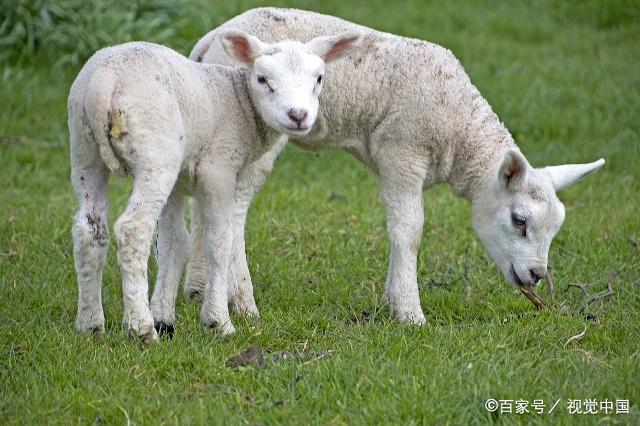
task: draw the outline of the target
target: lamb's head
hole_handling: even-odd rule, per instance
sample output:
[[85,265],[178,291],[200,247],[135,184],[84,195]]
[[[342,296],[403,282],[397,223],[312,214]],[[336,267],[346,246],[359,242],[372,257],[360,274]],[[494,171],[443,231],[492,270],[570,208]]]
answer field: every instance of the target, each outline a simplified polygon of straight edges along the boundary
[[222,34],[222,45],[229,56],[248,66],[250,70],[249,85],[252,101],[266,124],[278,131],[294,137],[301,137],[309,132],[317,117],[319,105],[318,97],[324,84],[325,64],[347,55],[360,45],[361,37],[358,33],[345,33],[333,36],[319,37],[304,44],[297,41],[283,41],[272,44],[263,43],[258,38],[239,31],[232,30]]
[[580,179],[594,172],[604,164],[603,159],[587,164],[564,165],[533,169],[519,151],[512,149],[507,151],[498,169],[491,171],[491,175],[480,193],[475,196],[472,203],[473,226],[490,255],[500,268],[508,282],[516,285],[533,284],[539,281],[547,272],[548,253],[551,242],[563,223],[565,215],[564,207],[556,195],[556,191],[565,188]]

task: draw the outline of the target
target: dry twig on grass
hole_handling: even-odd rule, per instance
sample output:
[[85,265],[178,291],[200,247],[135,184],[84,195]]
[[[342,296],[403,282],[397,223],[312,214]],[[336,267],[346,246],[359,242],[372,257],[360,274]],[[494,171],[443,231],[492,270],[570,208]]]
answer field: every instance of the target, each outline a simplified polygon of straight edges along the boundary
[[552,300],[554,297],[554,291],[555,291],[551,273],[552,266],[548,266],[547,271],[544,278],[547,286],[547,290],[550,297]]
[[587,294],[588,299],[586,301],[581,307],[579,311],[581,313],[583,313],[587,306],[595,302],[614,295],[615,293],[612,287],[612,280],[616,273],[610,272],[608,281],[607,286],[607,290],[602,291],[596,294],[591,296]]
[[[610,272],[607,284],[607,290],[602,291],[594,295],[589,294],[587,285],[582,283],[570,284],[567,286],[567,290],[571,288],[578,288],[584,294],[584,301],[583,303],[577,312],[580,314],[584,314],[585,309],[592,303],[614,295],[615,293],[612,286],[612,282],[615,275],[615,272]],[[571,343],[580,341],[586,334],[587,327],[585,324],[583,332],[570,337],[563,346],[566,347]],[[598,320],[596,316],[586,312],[585,317],[588,319],[593,319]]]
[[[583,314],[586,307],[595,302],[614,295],[615,293],[612,287],[612,281],[615,274],[614,272],[610,272],[607,287],[607,289],[594,295],[591,295],[588,290],[587,284],[579,283],[568,284],[566,290],[573,288],[577,288],[581,290],[585,298],[583,303],[577,312]],[[522,285],[524,286],[519,286],[519,290],[539,309],[549,306],[531,287]],[[548,292],[553,299],[554,293],[554,287],[551,275],[548,269],[545,279]],[[559,308],[563,312],[569,312],[563,301]]]
[[[518,287],[522,293],[539,309],[546,308],[548,305],[533,289],[531,286],[522,285]],[[546,283],[547,291],[551,300],[553,300],[555,291],[551,273],[551,266],[549,266],[546,273],[544,278]]]
[[612,287],[612,281],[615,273],[610,271],[607,286],[607,290],[602,291],[594,295],[592,295],[589,293],[587,285],[582,283],[568,284],[567,290],[571,288],[576,288],[580,289],[584,296],[585,300],[579,310],[580,313],[583,313],[587,306],[595,302],[614,295],[615,293]]
[[315,361],[317,361],[324,358],[332,355],[334,351],[332,350],[326,350],[328,351],[323,351],[318,353],[312,358],[299,365],[303,366]]
[[586,328],[586,324],[584,327],[584,330],[580,333],[570,337],[565,343],[564,346],[565,347],[572,342],[577,342],[579,341],[585,336],[587,327]]
[[542,309],[547,306],[545,302],[532,290],[529,286],[522,285],[518,287],[522,294],[523,293],[538,309]]
[[587,288],[587,285],[582,283],[575,283],[571,284],[568,284],[567,286],[567,290],[571,288],[579,288],[585,297],[590,297],[590,295]]

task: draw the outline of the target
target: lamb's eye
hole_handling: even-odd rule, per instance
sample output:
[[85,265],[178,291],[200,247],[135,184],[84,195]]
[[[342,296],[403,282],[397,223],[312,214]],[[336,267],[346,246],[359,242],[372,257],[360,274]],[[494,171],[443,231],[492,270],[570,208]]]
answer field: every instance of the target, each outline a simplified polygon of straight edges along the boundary
[[517,228],[521,230],[525,233],[526,233],[526,217],[523,216],[517,213],[512,213],[511,217],[513,225]]
[[321,84],[323,76],[321,75],[320,74],[317,78],[317,84]]
[[258,76],[257,78],[257,82],[261,84],[266,84],[267,82],[266,78],[263,76]]

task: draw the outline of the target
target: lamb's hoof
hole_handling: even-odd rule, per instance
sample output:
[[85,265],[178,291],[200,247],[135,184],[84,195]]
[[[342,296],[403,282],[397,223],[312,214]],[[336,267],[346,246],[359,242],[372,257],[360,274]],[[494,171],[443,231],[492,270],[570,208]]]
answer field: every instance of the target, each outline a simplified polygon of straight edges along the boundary
[[126,312],[123,316],[123,325],[128,332],[129,338],[134,339],[139,339],[145,348],[150,346],[159,340],[157,331],[154,327],[153,319],[151,317],[151,321],[144,321],[140,320],[136,322],[130,322],[130,317]]
[[227,336],[235,333],[235,329],[230,320],[229,320],[221,324],[217,321],[213,321],[209,323],[204,323],[205,327],[210,330],[218,332],[221,336]]
[[144,347],[147,348],[154,344],[158,342],[159,338],[157,333],[155,329],[153,329],[149,332],[144,335],[140,336],[141,341]]
[[395,296],[386,291],[383,294],[383,301],[389,304],[390,309],[396,321],[403,324],[407,324],[419,326],[427,324],[427,321],[418,301],[412,301],[410,302],[404,298]]
[[130,329],[128,333],[129,333],[129,337],[133,339],[137,337],[142,344],[144,348],[147,348],[158,342],[159,338],[155,328],[152,328],[151,331],[139,335]]
[[95,322],[96,321],[85,321],[77,319],[75,324],[75,328],[76,332],[80,333],[84,333],[98,335],[103,334],[105,329],[104,324],[104,320]]
[[259,319],[259,311],[255,303],[256,302],[251,302],[239,301],[233,300],[230,304],[231,310],[236,314],[243,317],[250,319]]
[[88,334],[99,335],[104,334],[104,325],[79,326],[77,324],[75,327],[76,332],[82,334]]
[[416,310],[412,311],[397,312],[396,310],[395,317],[399,323],[412,325],[419,326],[425,325],[427,322],[426,318],[421,310]]
[[159,335],[161,337],[166,335],[169,339],[172,339],[174,335],[174,325],[168,324],[165,323],[160,321],[161,322],[156,322],[154,323],[154,327],[156,331]]

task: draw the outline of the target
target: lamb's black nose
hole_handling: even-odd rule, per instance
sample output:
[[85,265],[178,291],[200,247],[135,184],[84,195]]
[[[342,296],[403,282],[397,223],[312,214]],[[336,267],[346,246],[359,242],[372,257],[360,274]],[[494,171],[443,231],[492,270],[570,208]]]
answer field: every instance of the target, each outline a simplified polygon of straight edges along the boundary
[[544,276],[545,275],[539,275],[534,269],[530,269],[529,271],[535,283],[536,283],[541,280]]

